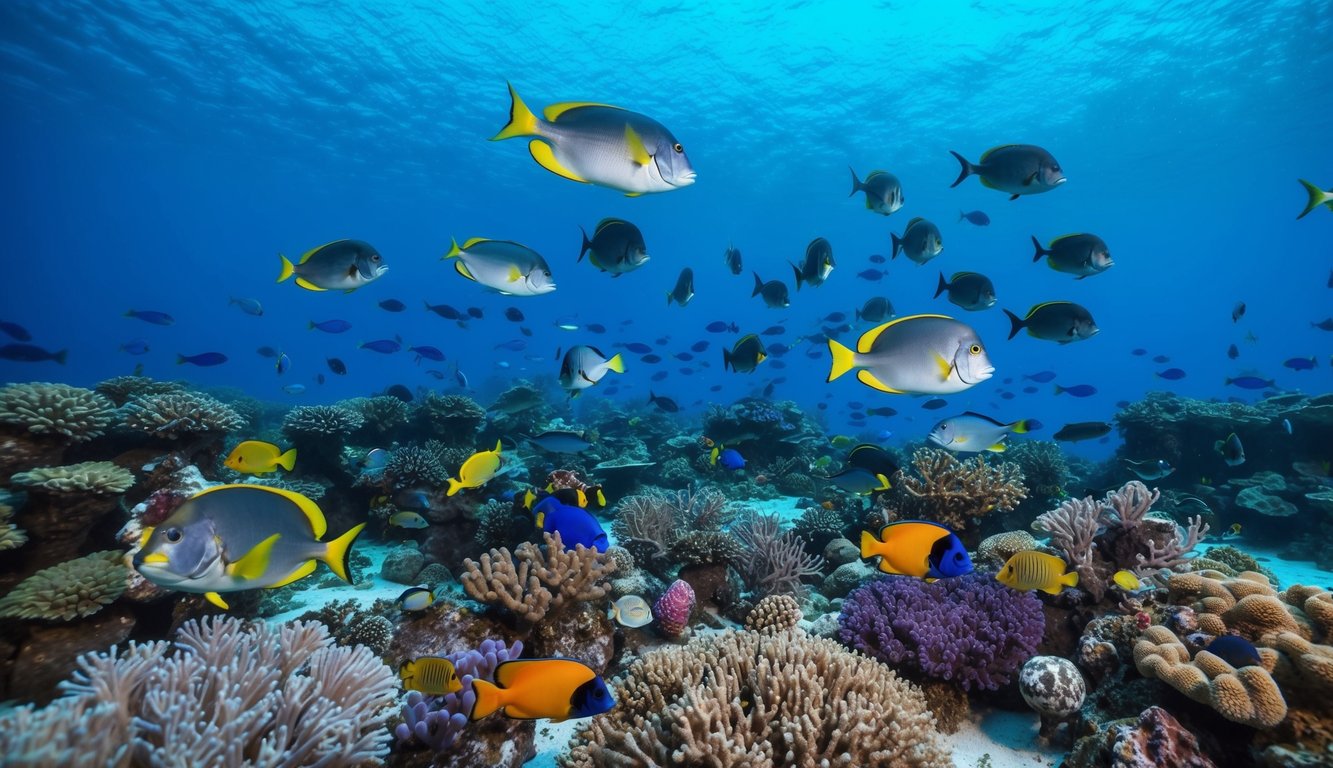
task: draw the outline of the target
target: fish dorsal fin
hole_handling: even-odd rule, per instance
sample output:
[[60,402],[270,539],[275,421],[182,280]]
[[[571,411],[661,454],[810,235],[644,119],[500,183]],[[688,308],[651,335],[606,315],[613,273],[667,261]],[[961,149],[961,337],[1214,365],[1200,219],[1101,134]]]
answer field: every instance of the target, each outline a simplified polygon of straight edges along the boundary
[[304,278],[298,277],[295,282],[300,287],[307,290],[319,292],[327,290],[308,281]]
[[923,217],[913,217],[908,223],[905,229],[905,233],[918,223],[925,221]]
[[601,220],[597,225],[594,232],[594,237],[601,233],[606,227],[616,224],[623,224],[633,226],[625,220],[613,217],[609,217]]
[[593,102],[562,102],[551,104],[543,109],[543,116],[549,122],[556,122],[561,115],[575,109],[589,107],[598,107],[624,111],[622,108],[611,105]]
[[964,272],[957,272],[952,275],[950,279],[950,283],[955,282],[960,278],[970,276],[977,274],[972,272],[962,271]]
[[1071,304],[1071,302],[1063,301],[1052,301],[1035,305],[1030,309],[1027,315],[1024,319],[1027,320],[1031,318],[1039,311],[1046,307]]
[[975,412],[967,411],[960,415],[965,416],[969,416],[983,420],[993,425],[1001,427],[1009,426],[991,417]]
[[550,145],[543,141],[533,140],[529,145],[530,154],[537,163],[547,170],[557,175],[570,180],[582,183],[589,183],[585,179],[566,167],[557,160]]
[[461,250],[467,250],[479,244],[492,241],[489,238],[475,237],[473,238],[467,239],[461,247]]
[[471,274],[466,265],[462,260],[454,261],[455,270],[461,275],[467,279],[474,281],[477,279]]
[[270,585],[267,588],[271,589],[288,585],[308,576],[316,570],[317,564],[316,560],[309,560],[296,568],[293,572],[281,580]]
[[898,318],[868,331],[858,339],[857,350],[859,354],[867,354],[872,351],[874,343],[881,334],[889,328],[905,321],[927,318],[933,318],[953,320],[947,316],[932,314],[918,314]]
[[261,577],[267,571],[273,547],[282,534],[274,534],[256,544],[252,549],[239,559],[227,565],[225,571],[231,577],[246,581],[252,581]]
[[857,372],[857,377],[860,382],[865,385],[880,391],[893,394],[904,394],[904,392],[890,387],[884,384],[869,371],[865,369],[862,369]]
[[330,242],[316,247],[304,253],[298,262],[298,264],[304,264],[317,252],[323,249],[341,242],[345,242],[345,238],[339,240]]
[[981,155],[979,164],[985,163],[990,156],[994,153],[1010,147],[1019,146],[1015,144],[1006,144],[994,147],[988,150]]
[[645,166],[652,162],[652,157],[648,152],[642,139],[630,124],[626,124],[625,129],[625,138],[627,146],[630,152],[631,159],[640,166]]
[[1082,235],[1084,233],[1068,233],[1055,238],[1051,240],[1048,249],[1053,249],[1056,243],[1062,240]]

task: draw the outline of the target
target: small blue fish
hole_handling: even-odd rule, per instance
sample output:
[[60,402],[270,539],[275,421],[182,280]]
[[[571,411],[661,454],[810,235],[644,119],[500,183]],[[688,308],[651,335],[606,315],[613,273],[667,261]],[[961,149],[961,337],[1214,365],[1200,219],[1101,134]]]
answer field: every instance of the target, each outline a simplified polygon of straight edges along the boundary
[[307,388],[301,384],[289,384],[282,388],[285,393],[292,395],[299,395],[304,393]]
[[443,352],[433,346],[424,345],[409,347],[407,350],[417,355],[416,360],[417,364],[423,359],[427,359],[432,361],[441,362],[445,360],[445,356]]
[[120,345],[120,350],[132,355],[143,355],[150,351],[148,343],[142,339],[135,339]]
[[1316,358],[1313,356],[1307,358],[1301,357],[1297,357],[1286,360],[1283,364],[1287,368],[1298,371],[1313,370],[1316,366]]
[[1241,637],[1233,635],[1223,635],[1217,637],[1207,646],[1206,650],[1222,659],[1232,666],[1238,668],[1249,666],[1261,666],[1262,662],[1257,649],[1253,644]]
[[733,333],[739,332],[739,327],[734,323],[729,323],[722,321],[715,321],[708,324],[704,329],[711,333],[719,333],[729,331]]
[[187,363],[202,367],[209,367],[219,365],[226,363],[228,359],[226,355],[218,352],[205,352],[199,354],[187,356],[178,353],[176,361],[178,365]]
[[378,306],[387,311],[396,313],[404,311],[406,309],[406,305],[400,300],[390,298],[379,302]]
[[32,341],[32,335],[24,328],[18,324],[6,321],[0,321],[0,331],[2,331],[7,335],[16,340],[22,342]]
[[643,362],[649,364],[656,364],[661,362],[662,358],[655,354],[648,354],[643,356],[639,359]]
[[229,306],[236,305],[245,313],[254,316],[260,316],[264,315],[261,303],[257,300],[252,298],[236,297],[230,297]]
[[1167,380],[1179,380],[1185,378],[1187,374],[1183,369],[1173,367],[1155,373],[1155,375],[1160,378]]
[[345,320],[339,319],[332,319],[320,322],[310,321],[308,325],[308,329],[317,329],[323,332],[337,334],[345,332],[352,327],[351,323]]
[[1097,390],[1094,386],[1086,384],[1078,384],[1065,387],[1057,384],[1055,387],[1055,394],[1067,393],[1075,397],[1083,398],[1097,394]]
[[630,342],[622,345],[626,350],[635,354],[646,354],[652,352],[652,347],[646,344],[639,342]]
[[884,278],[888,274],[884,270],[870,268],[857,273],[857,277],[870,281],[878,281]]
[[1057,376],[1056,372],[1047,370],[1031,374],[1024,374],[1023,379],[1033,381],[1039,383],[1047,383],[1053,380]]
[[987,214],[978,210],[976,211],[966,212],[960,211],[959,221],[967,221],[976,226],[987,226],[991,223]]
[[745,460],[739,452],[733,449],[718,445],[713,447],[710,456],[710,464],[713,466],[720,464],[727,470],[736,471],[745,468],[746,464]]
[[290,369],[291,361],[289,357],[284,353],[279,353],[276,361],[275,368],[278,375],[283,375]]
[[606,332],[606,328],[604,325],[597,323],[590,323],[586,325],[586,330],[593,333],[602,334]]
[[1224,384],[1229,386],[1233,385],[1244,389],[1253,390],[1276,387],[1275,380],[1265,379],[1255,376],[1247,375],[1233,378],[1228,377],[1224,379]]
[[936,410],[945,407],[948,402],[941,398],[933,398],[926,401],[922,404],[922,408],[928,410]]
[[360,344],[359,348],[367,349],[382,354],[390,354],[398,352],[401,348],[401,344],[400,340],[390,339],[379,339]]
[[171,315],[162,312],[149,310],[135,310],[131,309],[125,313],[125,317],[132,317],[154,325],[165,326],[171,326],[176,322]]
[[568,549],[573,549],[577,544],[604,553],[610,544],[607,535],[595,517],[585,509],[561,503],[555,496],[549,496],[536,504],[532,509],[536,526],[543,531],[559,533],[563,545]]
[[275,358],[280,354],[277,350],[270,346],[261,346],[256,350],[259,355],[266,358]]

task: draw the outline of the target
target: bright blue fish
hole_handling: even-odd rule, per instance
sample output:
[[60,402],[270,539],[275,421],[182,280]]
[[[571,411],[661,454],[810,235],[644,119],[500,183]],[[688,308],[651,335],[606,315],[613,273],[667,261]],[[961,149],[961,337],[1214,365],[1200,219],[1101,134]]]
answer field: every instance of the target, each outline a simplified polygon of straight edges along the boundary
[[352,326],[350,322],[340,319],[332,319],[320,322],[310,321],[308,325],[308,329],[317,329],[327,333],[339,334],[349,330]]
[[537,527],[543,531],[559,533],[563,545],[570,550],[579,545],[604,553],[609,545],[608,537],[601,525],[593,515],[581,508],[561,503],[555,496],[549,496],[536,504],[532,510]]
[[203,367],[209,367],[223,364],[228,360],[227,356],[218,352],[207,352],[188,356],[179,354],[176,361],[178,365],[186,363]]

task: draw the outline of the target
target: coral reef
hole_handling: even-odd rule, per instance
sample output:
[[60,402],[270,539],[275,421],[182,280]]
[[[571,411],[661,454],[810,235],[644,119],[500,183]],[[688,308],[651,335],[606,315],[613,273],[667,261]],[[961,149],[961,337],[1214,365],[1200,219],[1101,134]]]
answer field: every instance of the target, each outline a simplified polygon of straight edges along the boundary
[[623,498],[618,504],[611,528],[618,541],[633,552],[640,565],[664,579],[675,578],[675,573],[668,552],[683,538],[705,532],[718,532],[735,514],[726,505],[726,497],[714,488],[709,487],[694,491],[669,492],[653,489]]
[[883,577],[857,588],[845,600],[839,617],[840,638],[846,645],[887,663],[917,670],[929,677],[952,681],[966,689],[994,690],[1007,683],[1025,662],[1035,654],[1045,626],[1041,603],[1033,594],[1014,592],[985,575],[973,574],[929,583],[908,577]]
[[419,401],[412,417],[430,436],[450,444],[471,446],[486,415],[485,410],[468,396],[454,394],[446,395],[431,393]]
[[117,551],[105,551],[68,561],[40,571],[21,582],[0,600],[0,617],[52,621],[67,621],[95,614],[125,593],[129,571],[124,562],[124,553]]
[[409,423],[412,413],[409,405],[396,397],[388,396],[377,396],[339,403],[342,407],[356,411],[362,418],[361,433],[373,439],[384,440],[392,439],[399,431]]
[[732,526],[732,532],[742,544],[743,560],[738,569],[748,592],[757,597],[779,594],[788,594],[800,598],[807,594],[804,579],[822,576],[823,558],[806,552],[802,540],[791,531],[781,531],[777,516],[761,515],[751,511],[744,519]]
[[1270,728],[1281,722],[1287,714],[1286,703],[1267,667],[1248,666],[1237,669],[1204,649],[1192,661],[1189,651],[1170,630],[1162,626],[1150,626],[1134,645],[1134,660],[1141,674],[1159,679],[1194,700],[1208,705],[1228,720],[1258,728]]
[[760,600],[745,618],[745,629],[755,631],[780,632],[795,628],[802,619],[802,613],[796,599],[788,595],[771,595]]
[[21,546],[27,542],[27,534],[14,523],[10,522],[13,516],[13,508],[7,504],[0,503],[0,551],[15,549]]
[[1086,695],[1086,685],[1082,676],[1072,661],[1057,656],[1034,656],[1026,661],[1020,671],[1018,682],[1019,690],[1024,700],[1032,709],[1045,717],[1064,718],[1080,710]]
[[805,542],[807,548],[814,553],[820,553],[833,540],[843,536],[847,523],[838,512],[820,507],[807,507],[793,525],[793,533]]
[[42,467],[12,475],[12,483],[27,490],[28,499],[15,515],[15,522],[28,533],[29,543],[19,553],[22,564],[21,570],[26,573],[74,558],[86,551],[85,546],[99,521],[116,506],[116,497],[130,488],[134,482],[133,474],[110,462],[98,461],[55,467]]
[[185,385],[180,382],[159,381],[147,377],[127,375],[114,377],[98,383],[94,388],[96,392],[106,397],[117,407],[123,406],[134,398],[160,394],[185,391]]
[[317,621],[325,625],[337,646],[365,645],[378,657],[382,657],[387,653],[394,627],[386,613],[397,610],[387,601],[378,601],[368,609],[364,609],[359,601],[351,599],[326,603],[317,610],[307,612],[299,617],[298,621]]
[[979,562],[997,570],[1017,552],[1040,549],[1038,543],[1032,535],[1025,531],[1007,531],[990,536],[980,542],[977,551],[977,558]]
[[134,475],[111,462],[103,461],[91,461],[72,465],[53,467],[41,467],[13,475],[10,480],[17,485],[48,493],[110,495],[124,493],[134,482]]
[[521,543],[513,553],[503,548],[481,555],[480,561],[466,560],[459,579],[468,595],[477,601],[505,608],[518,619],[529,624],[540,622],[550,613],[569,603],[603,598],[606,594],[606,580],[615,569],[615,559],[579,545],[572,549],[565,549],[558,534],[544,533],[545,551],[530,542]]
[[125,407],[125,424],[129,427],[154,437],[172,440],[204,436],[220,436],[241,429],[246,421],[230,406],[210,396],[195,392],[175,391],[134,397]]
[[666,637],[675,639],[681,637],[688,628],[690,616],[696,602],[695,592],[689,583],[678,579],[672,583],[656,602],[653,607],[653,615],[659,628]]
[[59,383],[10,384],[0,389],[0,424],[11,430],[73,443],[86,442],[101,435],[114,420],[115,407],[106,397],[93,391]]
[[298,406],[289,411],[283,420],[282,427],[283,433],[294,439],[309,437],[336,440],[340,443],[350,434],[363,426],[365,420],[360,413],[341,406]]
[[1027,495],[1022,472],[1016,464],[1003,462],[991,466],[980,456],[962,462],[946,450],[922,448],[914,452],[912,458],[913,473],[903,471],[899,481],[889,493],[880,495],[881,503],[886,504],[885,519],[918,519],[938,522],[957,532],[966,541],[974,538],[975,527],[983,517],[997,511],[1004,512],[1014,509]]
[[301,623],[272,627],[216,617],[183,625],[175,642],[131,643],[125,651],[82,656],[71,681],[62,685],[68,695],[40,710],[27,705],[0,716],[0,750],[9,765],[275,765],[356,764],[383,759],[391,736],[386,727],[397,693],[397,676],[365,648],[334,648],[322,624]]
[[440,487],[448,479],[449,473],[434,454],[413,444],[394,449],[385,469],[385,477],[395,489],[405,489],[419,486]]

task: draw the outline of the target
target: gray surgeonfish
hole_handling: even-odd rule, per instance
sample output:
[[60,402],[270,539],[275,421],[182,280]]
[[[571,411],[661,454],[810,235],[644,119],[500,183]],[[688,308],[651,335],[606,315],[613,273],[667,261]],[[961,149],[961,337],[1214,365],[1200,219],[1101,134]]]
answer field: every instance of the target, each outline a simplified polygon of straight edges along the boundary
[[743,267],[742,255],[740,250],[730,244],[724,255],[724,261],[731,274],[738,275],[742,273]]
[[1049,151],[1037,146],[1021,144],[1009,144],[992,148],[981,156],[981,162],[976,164],[971,163],[957,152],[950,151],[962,166],[960,174],[951,187],[956,187],[970,175],[977,175],[984,186],[1011,194],[1010,200],[1015,200],[1020,196],[1047,192],[1065,183],[1066,179],[1059,164]]
[[888,319],[894,312],[891,302],[885,297],[873,297],[865,302],[861,308],[855,311],[856,320],[878,323]]
[[1232,432],[1223,440],[1214,441],[1214,450],[1220,455],[1228,466],[1238,466],[1244,464],[1246,459],[1242,443],[1237,434]]
[[1043,248],[1035,236],[1031,237],[1035,250],[1034,263],[1046,257],[1051,268],[1057,271],[1076,275],[1081,279],[1103,272],[1114,265],[1107,244],[1097,235],[1082,233],[1061,236],[1052,240],[1047,248]]
[[827,342],[832,356],[832,365],[827,381],[832,381],[855,368],[859,368],[857,377],[862,384],[884,392],[896,394],[950,394],[965,390],[991,377],[994,368],[976,331],[966,324],[945,316],[922,314],[899,318],[865,332],[858,340],[855,351],[830,338]]
[[188,499],[159,525],[145,529],[138,552],[133,557],[133,566],[148,580],[167,589],[204,594],[209,601],[224,610],[228,607],[220,593],[288,585],[315,572],[318,560],[326,563],[338,577],[350,583],[348,560],[351,546],[366,524],[358,524],[334,540],[322,541],[328,526],[319,506],[305,496],[287,490],[255,485],[222,485],[201,492]]
[[559,378],[561,385],[572,397],[597,383],[610,371],[624,374],[623,360],[620,353],[608,358],[597,348],[584,345],[579,345],[570,348],[563,357]]
[[803,283],[816,287],[824,283],[836,265],[831,246],[825,238],[820,237],[814,239],[807,247],[804,257],[800,266],[792,265],[795,276],[796,287],[799,291]]
[[600,270],[611,273],[616,277],[639,268],[650,259],[642,233],[634,224],[618,218],[607,218],[599,222],[591,239],[583,229],[582,244],[578,260],[588,255],[590,262]]
[[849,197],[860,191],[865,193],[865,208],[887,216],[901,209],[904,203],[904,197],[900,181],[891,173],[881,170],[873,170],[863,181],[858,178],[855,171],[849,167],[852,181],[852,187]]
[[959,415],[943,419],[934,426],[928,436],[928,441],[953,452],[1002,452],[1006,450],[1004,439],[1011,433],[1024,434],[1030,431],[1037,422],[1030,420],[1021,420],[1010,423],[1004,423],[982,414],[969,411]]
[[332,242],[307,251],[295,265],[284,255],[280,254],[282,265],[278,283],[295,276],[297,286],[312,291],[339,290],[352,291],[375,280],[384,274],[388,269],[378,251],[365,241],[344,239]]
[[508,90],[511,98],[510,120],[492,141],[521,137],[531,138],[529,150],[534,160],[548,171],[570,180],[604,186],[624,192],[629,196],[674,190],[694,183],[696,175],[682,145],[668,129],[650,117],[610,105],[586,102],[566,102],[548,105],[540,118],[526,106],[511,85]]
[[1064,344],[1087,339],[1097,334],[1100,330],[1087,309],[1076,303],[1063,301],[1041,303],[1032,307],[1023,319],[1008,310],[1004,310],[1011,323],[1011,328],[1008,338],[1012,339],[1021,330],[1026,329],[1029,335],[1035,338],[1053,341]]
[[593,444],[581,434],[576,432],[560,430],[550,430],[528,438],[529,442],[546,451],[556,453],[580,453],[591,448]]
[[996,304],[996,296],[992,281],[984,275],[972,272],[960,272],[953,274],[947,283],[941,271],[935,294],[936,299],[947,290],[949,302],[969,311],[977,311],[986,309]]
[[1173,473],[1175,469],[1170,463],[1162,459],[1138,461],[1125,459],[1128,468],[1142,480],[1150,482],[1164,478]]
[[673,289],[667,295],[667,306],[674,302],[681,307],[686,307],[695,295],[693,270],[687,266],[680,273]]
[[776,280],[766,282],[762,280],[756,271],[753,275],[755,280],[752,296],[761,296],[767,307],[774,308],[785,308],[790,304],[788,287],[780,281]]
[[451,242],[451,248],[443,258],[454,259],[455,270],[464,277],[506,295],[521,296],[533,296],[551,292],[556,289],[549,266],[540,254],[528,247],[511,241],[471,238],[460,247],[456,241]]
[[766,350],[760,338],[754,334],[750,334],[737,341],[731,350],[723,349],[724,370],[729,369],[739,373],[749,373],[754,371],[760,363],[767,358]]
[[827,478],[832,483],[843,490],[858,495],[868,495],[879,491],[888,490],[891,486],[890,479],[883,474],[877,474],[863,467],[851,466],[840,472]]
[[896,258],[900,252],[919,265],[924,264],[942,252],[943,248],[942,236],[937,226],[922,217],[910,219],[902,237],[891,233],[892,247],[892,258]]

